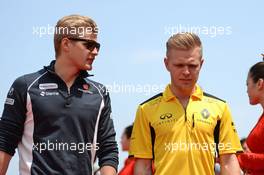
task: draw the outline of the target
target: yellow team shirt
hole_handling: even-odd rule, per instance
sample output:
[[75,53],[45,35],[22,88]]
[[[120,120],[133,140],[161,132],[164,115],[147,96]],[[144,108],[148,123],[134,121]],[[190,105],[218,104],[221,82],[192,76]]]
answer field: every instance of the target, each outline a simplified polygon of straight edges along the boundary
[[[196,84],[195,91],[191,96],[185,110],[179,101],[172,93],[170,89],[170,85],[168,85],[163,93],[158,94],[145,102],[139,105],[137,112],[130,143],[130,155],[139,158],[154,159],[155,174],[160,175],[214,175],[214,164],[216,148],[219,150],[219,155],[230,153],[234,153],[242,151],[239,138],[236,131],[229,108],[226,102],[206,93],[204,93],[200,87]],[[219,143],[217,147],[215,143]]]

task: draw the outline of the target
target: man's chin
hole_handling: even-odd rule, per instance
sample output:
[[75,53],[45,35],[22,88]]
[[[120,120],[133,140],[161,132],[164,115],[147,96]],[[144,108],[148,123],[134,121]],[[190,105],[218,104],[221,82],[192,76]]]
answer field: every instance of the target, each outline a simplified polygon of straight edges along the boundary
[[84,68],[84,70],[88,71],[92,70],[92,65],[88,64],[86,64]]

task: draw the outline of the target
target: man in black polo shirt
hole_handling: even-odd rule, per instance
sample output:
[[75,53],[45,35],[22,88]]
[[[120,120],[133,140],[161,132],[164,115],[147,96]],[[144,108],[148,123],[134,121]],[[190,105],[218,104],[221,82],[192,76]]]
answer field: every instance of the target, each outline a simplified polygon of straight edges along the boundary
[[0,123],[0,173],[1,175],[6,173],[10,159],[14,154],[17,147],[18,149],[20,160],[19,166],[20,174],[32,174],[37,175],[52,174],[75,175],[86,174],[93,175],[93,164],[96,157],[98,157],[102,175],[111,175],[116,174],[118,162],[118,153],[117,144],[115,140],[115,132],[112,119],[110,118],[111,108],[109,94],[104,86],[87,78],[90,75],[86,72],[92,69],[92,64],[99,51],[100,45],[97,41],[97,37],[98,29],[96,23],[88,17],[77,15],[72,15],[61,18],[58,22],[55,29],[54,40],[56,59],[42,69],[36,72],[22,76],[15,80],[8,93]]

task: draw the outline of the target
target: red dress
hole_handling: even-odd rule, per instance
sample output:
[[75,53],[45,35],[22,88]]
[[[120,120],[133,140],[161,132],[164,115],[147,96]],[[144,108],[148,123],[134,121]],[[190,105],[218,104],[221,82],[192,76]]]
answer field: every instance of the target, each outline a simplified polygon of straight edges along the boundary
[[132,156],[131,158],[127,158],[125,161],[125,164],[121,171],[117,174],[119,175],[132,175],[134,174],[134,170],[135,160]]
[[251,152],[247,153],[243,153],[238,156],[239,163],[241,168],[247,171],[251,175],[264,175],[264,113],[263,113],[258,122],[249,135],[246,141],[247,144]]
[[[134,175],[134,168],[136,160],[134,157],[129,157],[131,158],[127,158],[125,161],[125,165],[124,166],[118,174],[119,175]],[[154,164],[152,161],[152,174],[154,174],[155,173]]]

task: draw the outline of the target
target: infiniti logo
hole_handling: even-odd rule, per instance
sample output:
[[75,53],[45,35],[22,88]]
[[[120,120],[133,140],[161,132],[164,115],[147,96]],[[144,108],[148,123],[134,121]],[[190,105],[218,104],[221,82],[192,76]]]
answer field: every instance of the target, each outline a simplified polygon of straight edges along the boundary
[[164,113],[166,114],[162,114],[160,117],[160,119],[164,120],[165,119],[167,118],[168,119],[172,117],[172,114],[170,113]]

